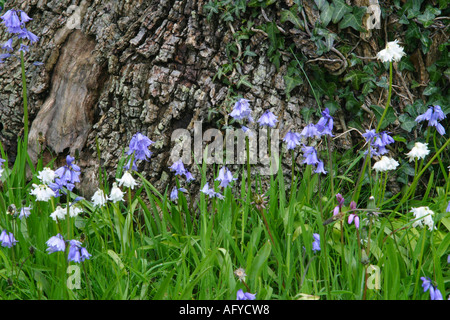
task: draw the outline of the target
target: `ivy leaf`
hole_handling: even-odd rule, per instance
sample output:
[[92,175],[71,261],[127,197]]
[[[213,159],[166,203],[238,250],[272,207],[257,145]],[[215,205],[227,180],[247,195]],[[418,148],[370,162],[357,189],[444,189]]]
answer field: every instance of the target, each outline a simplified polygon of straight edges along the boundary
[[406,114],[403,114],[399,116],[399,120],[401,124],[401,128],[408,132],[411,132],[412,130],[417,124],[415,121],[415,119],[411,117]]
[[371,79],[366,73],[360,70],[351,70],[345,75],[344,80],[345,81],[351,81],[353,86],[356,90],[359,90],[361,84]]
[[314,0],[315,3],[318,9],[321,10],[322,8],[325,4],[326,3],[328,4],[326,0]]
[[342,18],[345,15],[351,12],[352,11],[352,7],[346,4],[344,0],[334,0],[333,2],[334,8],[333,12],[332,21],[334,24],[338,23]]
[[299,17],[296,13],[297,11],[298,13],[298,5],[294,5],[290,10],[282,10],[280,19],[281,23],[285,23],[287,21],[291,22],[295,27],[299,29],[304,30],[304,28]]
[[356,30],[361,32],[365,32],[366,31],[362,26],[362,19],[366,12],[366,8],[353,7],[353,13],[351,14],[346,14],[343,18],[339,24],[339,28],[342,29],[349,27],[351,27]]
[[290,96],[290,92],[296,87],[302,84],[303,84],[303,80],[301,77],[297,76],[293,76],[285,75],[284,78],[286,88],[285,89],[286,96],[287,96],[289,100]]
[[326,27],[332,19],[334,10],[334,6],[333,4],[331,5],[327,2],[325,2],[321,11],[320,17],[323,27]]

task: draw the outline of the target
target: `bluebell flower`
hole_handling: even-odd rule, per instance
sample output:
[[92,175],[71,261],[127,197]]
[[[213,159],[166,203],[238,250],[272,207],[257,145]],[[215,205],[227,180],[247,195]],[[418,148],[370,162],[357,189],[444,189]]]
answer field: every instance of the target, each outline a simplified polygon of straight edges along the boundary
[[36,43],[39,39],[39,37],[35,35],[35,34],[28,30],[24,28],[23,28],[20,33],[18,33],[17,37],[20,39],[28,39],[30,42],[30,44]]
[[20,52],[21,52],[25,53],[29,51],[29,46],[22,44],[20,44],[19,51]]
[[76,159],[67,154],[66,159],[66,165],[59,168],[55,171],[55,175],[61,179],[55,179],[55,186],[59,187],[60,190],[63,185],[69,190],[72,191],[75,183],[80,182],[79,176],[81,174],[79,166],[72,162]]
[[28,16],[24,11],[20,10],[20,15],[21,23],[24,24],[32,20],[34,20]]
[[152,153],[148,148],[152,143],[155,143],[148,138],[140,133],[136,133],[132,138],[129,145],[129,149],[127,153],[128,155],[135,154],[135,159],[139,160],[143,160],[147,161],[148,160],[146,159],[151,157]]
[[307,138],[311,138],[316,136],[319,137],[320,135],[320,134],[317,128],[314,124],[311,123],[304,127],[304,128],[300,134],[304,137]]
[[10,53],[2,53],[4,54],[0,54],[0,64],[3,63],[4,63],[4,59],[6,59],[12,56]]
[[277,122],[278,122],[277,118],[270,110],[266,110],[263,114],[259,119],[258,121],[259,125],[264,126],[275,127],[276,123]]
[[446,209],[446,212],[450,212],[450,202],[449,200],[448,205]]
[[428,277],[423,277],[419,278],[423,281],[422,285],[424,292],[430,291],[430,299],[433,300],[443,300],[442,294],[441,293],[439,289],[437,289],[437,287],[433,285],[431,279]]
[[64,187],[71,191],[75,186],[75,185],[69,182],[65,182],[64,184],[61,178],[57,178],[47,186],[54,192],[54,197],[59,197],[63,194],[67,194],[64,191]]
[[317,152],[315,148],[311,146],[303,146],[302,148],[304,159],[302,162],[302,163],[306,163],[308,165],[317,165],[319,162],[319,160],[317,156]]
[[201,190],[202,193],[206,194],[210,198],[216,197],[220,199],[224,199],[224,196],[218,192],[215,192],[213,188],[209,188],[209,183],[207,182]]
[[48,253],[49,254],[60,251],[63,252],[65,251],[66,245],[64,240],[61,234],[58,233],[57,235],[50,238],[46,243],[48,247],[46,250]]
[[88,253],[87,249],[81,246],[81,242],[77,240],[70,240],[69,243],[70,248],[69,246],[68,262],[72,261],[78,263],[82,262],[86,259],[89,259],[92,255]]
[[5,50],[11,52],[9,51],[13,51],[12,42],[13,42],[13,38],[11,38],[5,42],[2,46],[1,48]]
[[435,286],[431,286],[430,289],[430,300],[443,300],[443,298],[442,294],[439,289]]
[[319,251],[321,250],[320,245],[320,235],[318,233],[314,233],[313,236],[314,240],[312,246],[312,250],[315,251]]
[[368,142],[372,142],[377,135],[376,130],[374,129],[370,129],[372,130],[366,130],[366,133],[362,134],[362,135],[366,140]]
[[[133,162],[131,166],[131,170],[133,171],[137,171],[138,170],[135,160],[133,160]],[[131,156],[128,160],[127,164],[124,167],[125,170],[130,171]]]
[[2,22],[5,26],[6,27],[8,32],[11,33],[19,33],[21,30],[22,23],[21,23],[16,10],[12,9],[6,12],[2,17],[1,15]]
[[317,173],[327,174],[327,172],[324,167],[324,164],[322,160],[319,160],[319,161],[316,166],[316,170],[315,168],[314,172]]
[[27,218],[31,213],[31,207],[22,207],[20,211],[19,218],[20,219]]
[[219,171],[218,177],[214,180],[219,181],[220,181],[220,183],[219,187],[224,187],[224,188],[228,186],[228,184],[235,180],[237,180],[237,178],[234,178],[233,175],[230,170],[229,171],[226,167],[222,167]]
[[[366,133],[362,135],[369,144],[370,155],[371,157],[376,156],[380,156],[385,154],[388,153],[388,148],[387,150],[386,146],[395,142],[395,140],[385,131],[378,133],[373,129],[371,130],[366,130]],[[366,153],[368,152],[367,150]]]
[[330,137],[334,137],[333,133],[332,135],[333,125],[334,121],[329,112],[329,108],[325,108],[325,109],[322,113],[322,117],[321,117],[316,125],[316,128],[320,135],[329,135]]
[[14,236],[10,231],[9,233],[5,230],[4,229],[0,235],[0,241],[2,246],[5,247],[11,248],[13,246],[18,242],[14,237]]
[[3,163],[7,160],[5,160],[1,158],[0,159],[0,179],[4,170],[3,167]]
[[177,200],[178,198],[178,193],[181,192],[187,192],[187,190],[186,189],[181,187],[181,188],[174,187],[171,192],[170,195],[170,200],[173,201]]
[[175,171],[175,175],[185,175],[187,171],[185,168],[183,163],[181,159],[177,160],[179,161],[174,162],[172,166],[168,167],[173,171]]
[[423,121],[428,121],[428,126],[434,126],[438,132],[439,134],[444,135],[446,131],[445,130],[445,129],[438,121],[442,120],[446,118],[446,116],[439,105],[434,105],[436,106],[430,106],[425,113],[418,116],[415,120],[418,124],[419,123]]
[[229,115],[238,121],[246,120],[251,123],[253,122],[253,119],[251,115],[251,110],[249,106],[249,100],[245,99],[242,98],[236,102],[232,111]]
[[186,182],[191,182],[189,181],[195,180],[195,179],[191,173],[192,172],[190,172],[186,170],[185,174]]
[[183,163],[181,159],[180,159],[174,163],[168,168],[172,170],[170,171],[175,171],[175,175],[184,175],[186,179],[187,182],[189,182],[195,179],[191,173],[185,168]]
[[237,291],[237,296],[236,300],[255,300],[256,298],[256,293],[254,294],[246,292],[243,292],[242,288]]
[[283,140],[287,145],[287,149],[290,150],[294,149],[297,146],[301,144],[301,134],[295,132],[289,131],[289,133],[288,131],[283,139]]

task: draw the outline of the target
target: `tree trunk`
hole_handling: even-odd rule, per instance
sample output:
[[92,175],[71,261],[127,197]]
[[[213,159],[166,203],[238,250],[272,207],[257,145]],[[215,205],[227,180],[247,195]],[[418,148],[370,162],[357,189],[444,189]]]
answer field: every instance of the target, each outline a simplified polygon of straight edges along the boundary
[[[41,38],[26,55],[30,121],[31,125],[29,137],[30,155],[34,161],[41,152],[46,162],[57,156],[57,165],[62,164],[67,154],[79,155],[78,163],[83,171],[81,191],[87,198],[97,189],[99,168],[106,169],[112,180],[122,153],[135,133],[140,132],[156,142],[151,148],[153,155],[150,161],[139,164],[139,171],[159,188],[164,189],[171,181],[172,174],[169,169],[172,131],[181,127],[193,130],[194,121],[202,121],[204,131],[209,127],[222,128],[228,124],[227,115],[239,95],[249,99],[256,119],[269,107],[278,116],[281,139],[288,129],[299,131],[306,125],[300,111],[303,106],[313,108],[317,106],[306,81],[287,95],[284,77],[292,60],[287,49],[282,52],[278,69],[269,59],[267,53],[270,42],[267,33],[257,28],[252,28],[244,42],[249,47],[233,46],[245,22],[236,20],[232,23],[219,23],[216,19],[208,20],[204,11],[205,0],[128,0],[124,1],[76,0],[16,0],[7,2],[9,8],[23,9],[33,20],[26,26]],[[3,87],[0,97],[0,140],[13,159],[17,138],[23,131],[20,73],[17,59],[0,66],[0,77]],[[279,32],[287,35],[298,51],[310,59],[319,58],[307,30],[281,28]],[[255,25],[279,20],[280,8],[291,8],[294,1],[279,1],[252,17]],[[338,61],[340,52],[331,51],[327,54],[328,62],[319,62],[332,73],[337,74],[347,60]],[[220,78],[216,75],[222,67],[240,59],[240,67]],[[304,1],[306,15],[312,26],[317,15],[313,7],[313,1]],[[373,47],[373,38],[360,45],[373,56],[379,48]],[[351,148],[350,135],[343,135],[338,142],[341,147]],[[337,120],[335,131],[346,130],[345,122]],[[0,38],[4,42],[8,37],[2,28]],[[101,159],[97,158],[96,140],[99,146]],[[39,136],[45,138],[44,146],[38,143]],[[246,49],[253,51],[256,55],[244,55]],[[35,61],[44,62],[42,66],[31,65]],[[245,78],[252,86],[240,83]]]
[[[240,92],[231,93],[228,86],[214,78],[220,66],[228,62],[226,46],[233,41],[232,27],[207,20],[203,12],[204,0],[164,1],[72,1],[31,0],[9,2],[9,7],[23,9],[34,20],[26,26],[41,38],[32,48],[27,58],[30,124],[29,145],[31,158],[35,161],[41,150],[46,164],[52,157],[57,157],[57,164],[63,163],[66,155],[79,153],[78,164],[82,167],[83,177],[80,188],[87,197],[96,190],[99,165],[113,176],[122,153],[126,149],[133,134],[140,132],[156,142],[150,149],[154,153],[150,161],[139,165],[139,171],[160,188],[166,187],[171,176],[168,163],[172,132],[178,128],[193,129],[193,121],[202,121],[204,131],[219,117],[209,118],[209,110],[214,109],[225,115],[231,110],[230,94],[240,94],[253,101],[252,106],[257,114],[268,108],[274,108],[274,112],[288,111],[282,118],[289,120],[289,124],[300,128],[299,105],[307,101],[300,93],[286,102],[282,78],[285,68],[276,69],[264,55],[265,36],[256,32],[250,42],[253,50],[262,55],[245,58],[245,70],[240,71],[250,76],[253,86],[252,90],[241,85]],[[1,140],[12,158],[17,138],[22,133],[21,89],[18,63],[14,61],[2,67],[0,75],[4,83],[9,79],[15,79],[1,93]],[[96,139],[101,150],[101,160],[97,158]],[[45,64],[39,68],[30,64],[35,60]],[[44,146],[40,146],[37,139],[41,136],[45,138]],[[4,33],[1,39],[8,39]]]

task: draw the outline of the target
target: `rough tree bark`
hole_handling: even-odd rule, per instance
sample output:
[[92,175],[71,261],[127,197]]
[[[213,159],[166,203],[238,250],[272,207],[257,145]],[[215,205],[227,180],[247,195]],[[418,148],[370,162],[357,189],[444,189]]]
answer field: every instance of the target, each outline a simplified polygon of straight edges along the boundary
[[[78,0],[10,0],[7,5],[26,11],[34,20],[27,25],[40,39],[27,56],[30,120],[30,156],[35,159],[40,150],[37,141],[40,134],[45,138],[44,156],[47,161],[56,156],[61,164],[67,154],[79,153],[79,165],[84,169],[81,190],[85,196],[90,196],[97,186],[97,173],[100,165],[113,175],[122,152],[135,132],[141,132],[157,143],[150,148],[154,153],[150,162],[140,164],[139,170],[159,188],[165,188],[171,181],[168,159],[171,146],[171,133],[178,128],[193,129],[193,121],[203,121],[204,130],[215,125],[208,115],[210,109],[216,109],[226,115],[225,108],[230,106],[229,87],[215,78],[218,68],[227,62],[226,45],[233,41],[233,26],[207,20],[203,10],[206,0],[126,0],[122,1]],[[249,41],[257,57],[246,57],[242,72],[253,85],[251,89],[241,85],[237,93],[252,101],[255,118],[268,108],[279,115],[281,133],[290,128],[300,130],[305,124],[299,111],[302,106],[312,107],[316,105],[306,82],[286,98],[284,77],[289,59],[282,60],[279,70],[267,59],[266,53],[269,42],[264,32],[254,32]],[[13,60],[0,67],[0,79],[3,88],[0,93],[0,140],[13,159],[17,139],[22,133],[21,89],[18,62]],[[315,49],[306,32],[294,29],[291,35],[298,49],[313,59]],[[255,19],[278,19],[277,12],[279,6],[292,7],[292,1],[281,1]],[[344,134],[339,145],[351,147],[348,136]],[[309,20],[313,19],[314,13],[311,5],[305,7]],[[338,62],[326,66],[334,73],[341,67]],[[97,159],[96,138],[101,149],[101,161]],[[41,61],[45,65],[38,67],[32,65],[32,61]],[[336,121],[336,132],[346,128]],[[7,36],[2,29],[0,40],[6,40]],[[370,49],[372,57],[379,48]],[[331,60],[339,57],[331,52]]]

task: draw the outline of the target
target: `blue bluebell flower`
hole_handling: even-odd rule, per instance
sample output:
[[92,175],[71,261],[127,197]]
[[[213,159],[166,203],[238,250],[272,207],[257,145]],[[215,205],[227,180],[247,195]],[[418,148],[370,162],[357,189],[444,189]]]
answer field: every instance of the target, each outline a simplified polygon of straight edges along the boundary
[[370,151],[370,157],[376,156],[380,156],[389,152],[386,146],[395,142],[395,140],[391,137],[387,131],[384,131],[380,133],[376,133],[374,129],[370,130],[366,130],[366,133],[362,135],[365,139],[368,144],[369,142],[369,150],[366,151],[366,153]]
[[237,291],[237,296],[236,300],[255,300],[256,298],[256,293],[254,294],[246,292],[243,292],[242,288]]
[[439,289],[435,286],[431,286],[430,289],[430,300],[443,300],[443,298],[442,294]]
[[322,117],[321,117],[316,125],[316,128],[320,135],[328,135],[331,137],[335,137],[332,133],[334,120],[333,119],[329,112],[329,108],[325,108],[325,109],[322,113]]
[[90,259],[92,255],[88,253],[87,249],[81,246],[81,242],[77,240],[70,240],[69,243],[69,247],[68,262],[72,261],[78,263],[82,262],[86,259]]
[[186,192],[188,191],[184,188],[180,187],[181,188],[174,187],[171,192],[170,195],[170,200],[173,201],[177,200],[178,198],[178,193],[181,192]]
[[288,131],[283,139],[283,140],[287,145],[287,149],[290,150],[294,149],[296,147],[301,144],[301,134],[295,132],[289,131],[289,133]]
[[169,168],[170,169],[173,171],[175,171],[175,175],[182,175],[186,174],[187,170],[185,168],[183,163],[181,159],[179,159],[179,160],[173,163]]
[[443,135],[446,133],[445,129],[438,121],[442,120],[446,118],[446,116],[439,105],[434,105],[436,106],[430,106],[425,113],[418,116],[415,120],[418,124],[419,123],[423,121],[428,121],[428,126],[434,126],[438,132],[439,134]]
[[277,118],[270,110],[266,110],[263,114],[259,119],[258,121],[259,125],[264,126],[275,127],[276,123],[277,122],[278,122]]
[[2,22],[5,26],[6,27],[8,32],[11,33],[18,33],[20,32],[22,28],[21,29],[22,24],[17,14],[17,11],[13,9],[7,11],[4,15],[0,17],[3,21]]
[[50,238],[46,243],[48,247],[46,250],[48,253],[49,254],[60,251],[63,252],[65,251],[66,245],[64,240],[61,234],[58,233],[57,235]]
[[23,28],[20,33],[17,34],[17,37],[20,39],[28,39],[30,42],[30,44],[36,43],[39,39],[39,37],[35,35],[35,34],[28,30],[24,28]]
[[27,218],[31,213],[31,207],[22,207],[20,211],[19,218],[20,219]]
[[191,173],[192,172],[190,172],[186,170],[185,174],[186,182],[191,182],[189,181],[195,180],[195,179]]
[[321,160],[319,160],[316,166],[316,170],[315,168],[314,172],[317,173],[327,174],[327,172],[324,167],[324,162]]
[[302,148],[304,159],[302,162],[302,163],[306,163],[308,165],[317,165],[319,162],[319,160],[317,156],[317,152],[315,148],[312,146],[303,146]]
[[19,51],[20,52],[21,52],[25,53],[29,51],[29,46],[22,44],[20,44]]
[[220,181],[220,183],[219,187],[227,187],[230,182],[237,180],[237,178],[234,178],[233,175],[230,170],[229,171],[226,167],[222,167],[219,171],[218,177],[214,180],[219,181]]
[[318,233],[314,233],[313,236],[314,240],[312,246],[312,250],[315,251],[319,251],[321,250],[320,243],[320,235]]
[[442,294],[438,288],[432,284],[432,280],[428,277],[421,277],[422,283],[423,281],[422,285],[424,292],[430,291],[430,300],[443,300],[443,298]]
[[24,24],[32,20],[34,20],[28,16],[24,11],[20,10],[20,19],[22,24]]
[[18,242],[15,238],[14,236],[10,231],[9,233],[5,230],[4,229],[0,235],[0,241],[2,246],[5,247],[11,248],[13,246]]
[[[55,175],[60,178],[55,179],[54,187],[58,190],[60,190],[62,186],[66,187],[68,190],[72,191],[75,183],[80,182],[80,178],[79,177],[81,173],[79,166],[72,162],[76,159],[67,154],[66,159],[66,165],[59,168],[55,171]],[[54,191],[54,189],[50,186]]]
[[304,127],[304,128],[300,134],[304,137],[307,138],[312,138],[316,136],[319,137],[320,135],[320,134],[317,128],[314,124],[311,123]]
[[11,38],[5,42],[1,47],[3,49],[9,52],[12,51],[13,51],[12,42],[13,42],[13,38]]
[[218,192],[215,192],[213,188],[209,188],[209,183],[207,182],[201,190],[201,192],[209,196],[209,198],[211,198],[216,197],[220,199],[224,199],[224,196]]
[[253,119],[251,115],[251,110],[249,106],[249,100],[245,99],[242,98],[236,102],[232,111],[229,115],[238,121],[246,120],[251,123],[253,122]]
[[138,132],[132,138],[129,145],[129,149],[127,153],[128,155],[135,154],[134,158],[137,160],[143,160],[147,161],[147,159],[151,157],[152,153],[148,148],[148,147],[155,142],[152,141],[147,137]]

